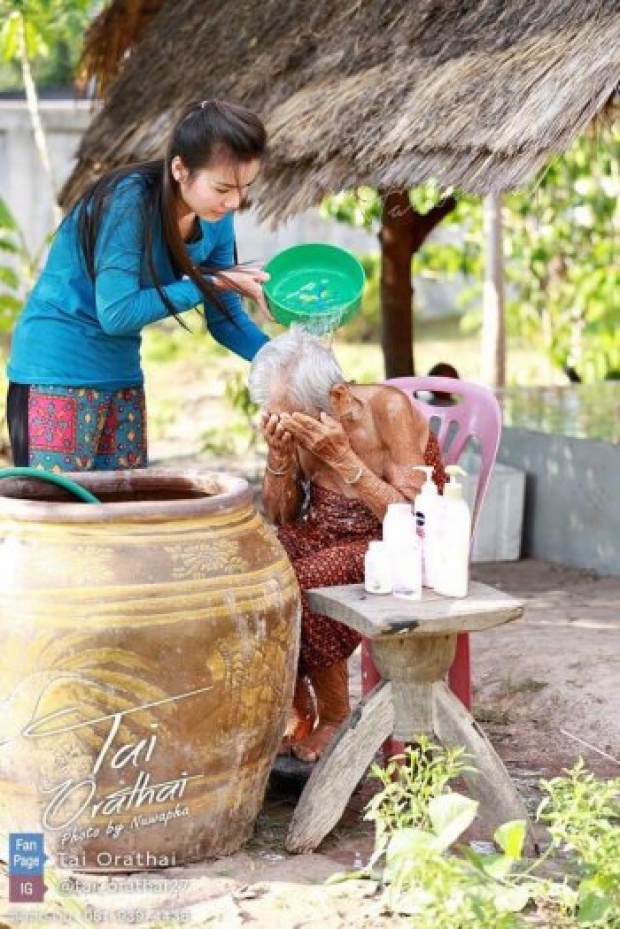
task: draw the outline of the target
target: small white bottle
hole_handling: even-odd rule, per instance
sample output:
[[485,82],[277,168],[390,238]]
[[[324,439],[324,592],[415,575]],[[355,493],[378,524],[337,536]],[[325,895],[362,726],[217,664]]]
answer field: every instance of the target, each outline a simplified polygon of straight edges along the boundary
[[436,540],[439,499],[438,489],[432,478],[433,466],[413,466],[412,470],[419,470],[425,473],[425,480],[414,502],[413,506],[418,535],[421,545],[422,573],[422,585],[430,588],[434,587],[434,562],[436,558],[435,550],[437,546]]
[[421,599],[421,547],[417,532],[415,517],[410,503],[393,503],[388,505],[383,524],[383,539],[387,548],[391,567],[392,589],[393,595],[414,599]]
[[391,594],[392,587],[391,567],[388,550],[384,542],[377,540],[369,541],[369,546],[365,556],[364,565],[365,570],[364,579],[365,591],[374,594]]
[[470,547],[471,543],[471,514],[467,503],[463,496],[463,485],[455,480],[456,475],[465,475],[465,471],[458,465],[446,466],[446,471],[450,476],[450,481],[445,485],[438,509],[437,534],[437,554],[434,564],[434,590],[444,596],[460,598],[466,597],[468,592]]

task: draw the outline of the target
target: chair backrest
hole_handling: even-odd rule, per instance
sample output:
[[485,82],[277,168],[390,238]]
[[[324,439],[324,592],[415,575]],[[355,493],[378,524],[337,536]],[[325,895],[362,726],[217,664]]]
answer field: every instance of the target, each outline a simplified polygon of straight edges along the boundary
[[[414,405],[425,417],[436,434],[445,464],[457,463],[470,439],[477,439],[481,463],[472,513],[472,539],[497,454],[501,433],[502,423],[500,406],[494,394],[486,388],[463,380],[434,376],[413,376],[388,379],[384,383],[398,388],[407,394]],[[417,396],[420,392],[445,395],[452,399],[449,405],[435,405]]]

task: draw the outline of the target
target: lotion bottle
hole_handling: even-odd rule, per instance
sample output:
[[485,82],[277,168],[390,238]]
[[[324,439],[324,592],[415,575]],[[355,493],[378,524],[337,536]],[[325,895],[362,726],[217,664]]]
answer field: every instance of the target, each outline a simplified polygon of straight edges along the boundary
[[383,539],[389,553],[392,575],[392,590],[395,595],[412,599],[421,599],[421,548],[417,532],[415,517],[410,503],[393,503],[388,505],[383,523]]
[[471,543],[471,513],[464,497],[462,484],[456,480],[456,475],[465,475],[465,471],[458,465],[450,465],[445,468],[451,479],[445,486],[438,510],[437,557],[434,566],[434,588],[436,592],[445,596],[461,598],[466,597],[468,592],[470,547]]
[[384,541],[376,540],[371,540],[365,556],[365,590],[370,593],[377,594],[392,594],[392,583],[391,564],[388,549]]
[[424,471],[426,478],[413,504],[417,528],[417,532],[421,546],[422,572],[422,584],[427,587],[434,588],[434,562],[436,558],[436,543],[439,500],[438,488],[432,478],[433,466],[422,466],[413,466],[413,470]]

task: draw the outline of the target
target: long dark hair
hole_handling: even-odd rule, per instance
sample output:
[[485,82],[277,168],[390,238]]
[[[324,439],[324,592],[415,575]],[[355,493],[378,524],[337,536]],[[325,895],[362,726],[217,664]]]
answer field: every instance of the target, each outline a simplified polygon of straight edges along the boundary
[[218,274],[217,270],[197,266],[191,259],[179,229],[176,211],[178,184],[171,171],[172,160],[178,156],[191,176],[220,158],[241,164],[262,158],[266,148],[266,131],[259,117],[249,110],[236,104],[214,100],[206,100],[186,107],[173,129],[164,159],[134,164],[115,169],[95,181],[75,205],[72,212],[77,218],[79,240],[89,277],[94,281],[96,274],[95,249],[106,210],[115,189],[121,181],[129,176],[139,176],[144,184],[145,192],[141,210],[141,219],[144,233],[146,264],[154,286],[170,314],[180,320],[174,306],[165,293],[155,267],[154,244],[154,231],[161,222],[164,242],[174,269],[179,276],[186,275],[198,286],[205,300],[216,303],[224,314],[229,315],[217,287],[205,280],[205,273]]

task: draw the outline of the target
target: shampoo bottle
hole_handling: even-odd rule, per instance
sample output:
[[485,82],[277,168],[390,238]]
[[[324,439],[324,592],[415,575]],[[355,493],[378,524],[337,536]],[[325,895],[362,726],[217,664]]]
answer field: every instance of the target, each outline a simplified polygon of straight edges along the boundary
[[410,503],[393,503],[388,505],[383,524],[383,539],[389,554],[392,574],[392,590],[395,595],[415,599],[421,599],[421,548],[417,532],[415,517]]
[[465,475],[465,471],[458,465],[446,466],[446,471],[450,476],[450,480],[445,486],[438,510],[437,539],[437,557],[434,564],[434,588],[437,593],[451,597],[466,597],[468,592],[470,546],[471,542],[471,514],[467,503],[463,496],[463,485],[455,480],[457,475]]
[[388,549],[384,541],[371,540],[364,561],[365,572],[364,579],[365,590],[370,593],[377,594],[392,594],[392,580],[391,563]]
[[436,542],[439,499],[438,489],[432,478],[433,466],[413,466],[413,470],[424,471],[426,478],[414,502],[413,508],[416,521],[418,537],[420,537],[422,566],[422,585],[428,587],[434,587],[434,562],[436,558]]

